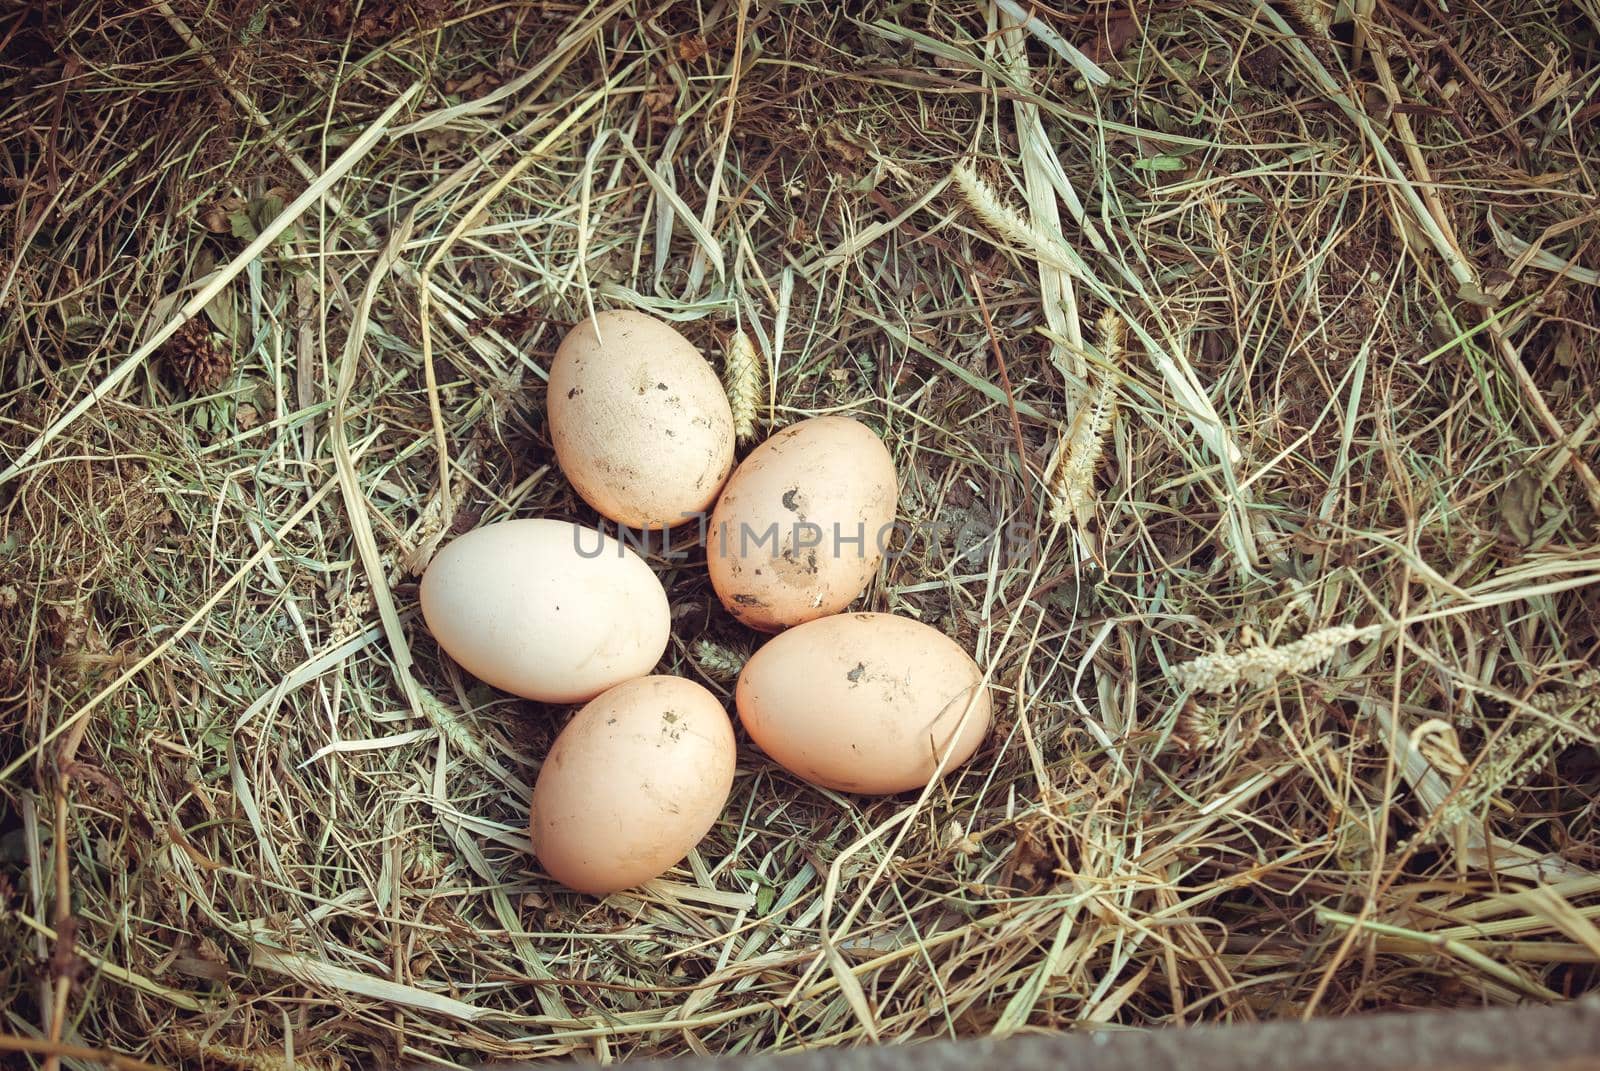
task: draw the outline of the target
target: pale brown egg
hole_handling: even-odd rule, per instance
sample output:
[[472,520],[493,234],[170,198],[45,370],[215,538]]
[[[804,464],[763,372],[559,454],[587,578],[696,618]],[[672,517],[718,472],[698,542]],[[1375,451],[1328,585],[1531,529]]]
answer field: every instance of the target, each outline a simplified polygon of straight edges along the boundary
[[891,456],[878,436],[863,424],[847,417],[829,416],[803,420],[771,436],[747,456],[728,481],[712,513],[707,535],[708,567],[713,586],[726,608],[745,625],[771,632],[840,611],[861,594],[876,571],[892,531],[897,501],[897,477]]
[[445,545],[427,566],[419,594],[424,620],[440,646],[468,672],[497,688],[528,698],[552,703],[581,702],[616,684],[651,672],[666,649],[670,626],[669,604],[661,583],[647,563],[614,538],[572,522],[550,519],[520,519],[495,523],[471,531]]
[[566,335],[552,362],[547,386],[549,427],[559,466],[579,494],[603,516],[632,528],[655,530],[683,523],[709,509],[733,465],[734,424],[727,397],[719,378],[697,349],[668,324],[636,311],[610,309],[581,322]]
[[735,772],[735,741],[729,717],[715,695],[693,682],[672,676],[650,676],[616,685],[587,704],[560,733],[541,766],[532,797],[530,828],[534,852],[548,875],[574,890],[599,895],[630,888],[661,875],[684,858],[710,830],[726,804]]
[[921,788],[930,781],[946,748],[952,748],[944,773],[968,761],[984,738],[991,720],[991,700],[978,667],[962,647],[941,632],[912,619],[889,614],[855,613],[824,617],[795,627],[769,640],[749,659],[738,680],[735,696],[739,718],[752,740],[772,759],[806,781],[842,791],[879,795]]

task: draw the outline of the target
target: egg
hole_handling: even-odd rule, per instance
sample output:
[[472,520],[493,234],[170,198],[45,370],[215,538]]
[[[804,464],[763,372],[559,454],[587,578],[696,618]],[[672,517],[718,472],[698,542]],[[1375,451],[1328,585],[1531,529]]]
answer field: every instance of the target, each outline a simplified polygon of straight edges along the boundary
[[841,611],[861,594],[877,569],[894,523],[898,485],[893,461],[880,438],[866,426],[848,417],[826,416],[801,421],[773,435],[749,454],[731,476],[713,511],[706,534],[709,577],[723,605],[745,625],[769,632]]
[[921,788],[930,781],[946,748],[953,746],[945,773],[968,761],[986,735],[991,719],[991,700],[978,666],[958,643],[924,623],[891,614],[854,613],[823,618],[794,627],[768,641],[749,659],[736,684],[738,718],[752,740],[772,759],[801,778],[824,787],[863,794],[886,794]]
[[719,700],[702,686],[676,676],[649,676],[619,684],[587,703],[560,733],[540,768],[532,798],[530,825],[533,850],[545,872],[573,890],[600,895],[636,886],[660,875],[682,860],[712,827],[727,802],[735,771],[735,742],[730,720]]
[[668,324],[633,310],[602,311],[576,325],[563,339],[552,362],[548,380],[548,422],[558,465],[581,497],[605,517],[634,529],[659,530],[704,514],[722,486],[733,464],[734,424],[727,396],[716,373],[692,344]]
[[616,539],[583,526],[556,519],[517,519],[486,525],[445,544],[427,567],[419,595],[425,623],[441,647],[468,672],[503,691],[551,704],[586,701],[615,684],[650,673],[666,649],[671,624],[666,593],[648,563]]

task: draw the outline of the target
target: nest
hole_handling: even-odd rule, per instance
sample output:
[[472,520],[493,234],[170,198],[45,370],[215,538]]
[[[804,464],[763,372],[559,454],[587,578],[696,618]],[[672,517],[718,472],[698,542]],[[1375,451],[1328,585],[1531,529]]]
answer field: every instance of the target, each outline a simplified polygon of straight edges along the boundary
[[[731,1052],[1033,1030],[1137,1027],[1570,998],[1600,982],[1597,725],[1600,255],[1586,214],[1600,166],[1594,7],[1546,2],[1382,5],[1359,36],[1326,5],[1096,5],[1016,23],[1005,4],[910,5],[863,19],[825,3],[576,7],[427,3],[214,6],[174,1],[123,12],[108,4],[33,5],[0,21],[6,125],[0,182],[0,508],[0,1049],[254,1069]],[[713,359],[738,346],[732,381],[756,437],[810,414],[847,411],[882,432],[901,472],[904,537],[859,605],[919,617],[959,640],[992,675],[998,722],[976,758],[923,801],[846,797],[797,782],[746,745],[724,818],[683,866],[646,887],[600,901],[561,890],[537,871],[524,829],[530,782],[569,712],[509,698],[465,676],[439,652],[416,615],[416,571],[450,535],[511,515],[597,520],[559,476],[545,431],[542,376],[561,334],[592,308],[622,305],[669,317]],[[675,611],[664,667],[723,694],[756,641],[720,608],[694,555],[656,561]]]

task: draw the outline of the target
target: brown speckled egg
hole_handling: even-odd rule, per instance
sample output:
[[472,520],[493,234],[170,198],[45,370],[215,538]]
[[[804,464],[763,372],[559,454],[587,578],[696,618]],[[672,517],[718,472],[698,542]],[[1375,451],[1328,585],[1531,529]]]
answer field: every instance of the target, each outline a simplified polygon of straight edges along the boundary
[[728,481],[714,510],[706,537],[710,579],[724,606],[745,625],[771,632],[840,611],[861,594],[875,572],[892,531],[897,501],[897,477],[891,456],[878,436],[865,425],[847,417],[829,416],[803,420],[771,436],[747,456]]
[[560,344],[548,374],[548,423],[559,466],[579,494],[602,515],[628,527],[654,530],[679,524],[710,507],[733,463],[734,429],[728,398],[716,373],[693,345],[668,324],[633,310],[602,311],[575,326]]
[[795,627],[769,640],[749,660],[737,681],[736,700],[739,718],[752,740],[772,759],[806,781],[842,791],[880,795],[921,788],[929,782],[945,749],[954,745],[944,773],[968,761],[984,738],[991,720],[991,700],[978,666],[960,645],[942,633],[918,621],[890,614],[854,613],[821,618]]
[[648,564],[616,539],[575,523],[552,519],[519,519],[490,524],[467,533],[445,545],[431,561],[421,582],[420,599],[424,620],[441,647],[467,671],[495,687],[526,698],[553,703],[581,702],[616,684],[649,673],[665,652],[670,630],[669,604],[663,587]]
[[735,771],[735,742],[730,720],[717,697],[696,683],[672,676],[648,676],[615,686],[588,703],[560,733],[540,768],[532,799],[530,829],[534,852],[548,875],[574,890],[599,895],[633,887],[660,875],[684,858],[712,827],[727,802]]

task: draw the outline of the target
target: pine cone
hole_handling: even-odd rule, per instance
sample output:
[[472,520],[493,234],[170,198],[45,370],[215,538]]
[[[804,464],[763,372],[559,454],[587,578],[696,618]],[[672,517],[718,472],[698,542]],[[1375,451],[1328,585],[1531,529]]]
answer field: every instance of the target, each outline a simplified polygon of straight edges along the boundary
[[220,344],[203,321],[197,318],[185,322],[164,346],[164,357],[173,372],[191,394],[203,393],[220,385],[232,370],[232,354]]

